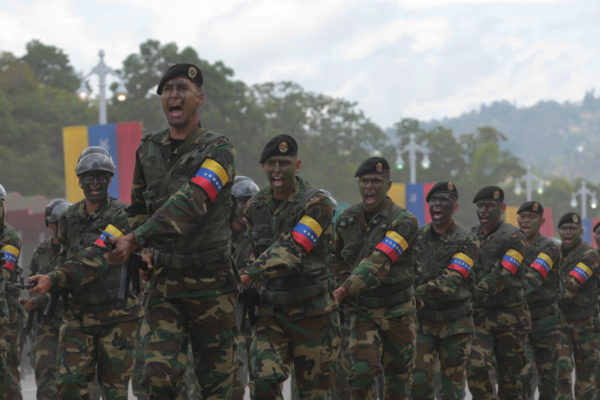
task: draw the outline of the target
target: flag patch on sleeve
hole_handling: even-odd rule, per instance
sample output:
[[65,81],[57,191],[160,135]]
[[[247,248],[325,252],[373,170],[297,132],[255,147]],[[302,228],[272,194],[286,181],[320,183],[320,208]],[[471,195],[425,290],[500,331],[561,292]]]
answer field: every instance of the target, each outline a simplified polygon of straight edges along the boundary
[[454,254],[447,268],[454,270],[458,272],[466,279],[467,279],[470,273],[474,263],[473,259],[467,255],[461,252]]
[[322,229],[319,223],[314,219],[308,215],[304,215],[292,230],[292,235],[295,240],[306,252],[310,252],[318,240],[322,233]]
[[593,271],[586,265],[582,262],[579,262],[574,269],[569,272],[569,275],[575,278],[579,283],[583,284],[593,275]]
[[509,271],[513,275],[515,275],[524,257],[516,250],[511,249],[506,252],[503,258],[501,263],[503,267]]
[[382,252],[394,263],[406,249],[408,247],[408,243],[401,235],[394,231],[387,231],[385,238],[374,248]]
[[2,251],[4,255],[4,261],[5,261],[3,266],[11,271],[14,271],[18,258],[20,252],[19,249],[11,245],[4,245],[0,251]]
[[124,235],[119,229],[114,226],[110,224],[108,224],[100,236],[96,239],[95,244],[96,245],[100,247],[105,248],[105,240],[113,238],[120,238],[124,237]]
[[206,159],[202,164],[195,176],[191,178],[191,182],[201,187],[205,192],[211,201],[214,200],[229,180],[228,174],[222,166],[217,162],[211,159]]
[[548,273],[553,267],[553,262],[550,256],[542,252],[540,252],[537,257],[531,265],[531,267],[538,271],[542,276],[545,279]]

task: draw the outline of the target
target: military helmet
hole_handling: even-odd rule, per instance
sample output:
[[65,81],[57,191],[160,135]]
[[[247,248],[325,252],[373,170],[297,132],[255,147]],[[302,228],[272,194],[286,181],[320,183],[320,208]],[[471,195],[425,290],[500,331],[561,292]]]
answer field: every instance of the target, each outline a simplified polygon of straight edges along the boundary
[[234,179],[234,186],[237,183],[241,181],[248,181],[248,180],[252,181],[252,179],[246,176],[240,175],[236,175]]
[[115,165],[111,157],[106,150],[102,151],[89,151],[90,148],[86,148],[82,153],[79,158],[75,171],[78,177],[79,176],[87,172],[98,171],[107,172],[113,175],[116,169]]
[[5,188],[0,184],[0,202],[4,203],[6,201],[7,195]]
[[50,223],[57,223],[62,215],[68,207],[72,205],[73,204],[65,200],[63,200],[63,201],[55,205],[52,210],[51,213],[47,219],[47,224]]
[[78,162],[83,156],[90,154],[96,153],[105,155],[110,156],[110,154],[107,149],[101,146],[90,146],[88,147],[82,151],[78,158]]
[[53,222],[48,220],[54,208],[61,203],[66,202],[66,200],[57,198],[52,200],[46,205],[45,210],[45,222],[47,227],[49,223],[49,222]]
[[232,195],[236,198],[252,197],[259,192],[259,188],[255,182],[251,178],[245,177],[240,177],[246,179],[241,179],[232,186]]

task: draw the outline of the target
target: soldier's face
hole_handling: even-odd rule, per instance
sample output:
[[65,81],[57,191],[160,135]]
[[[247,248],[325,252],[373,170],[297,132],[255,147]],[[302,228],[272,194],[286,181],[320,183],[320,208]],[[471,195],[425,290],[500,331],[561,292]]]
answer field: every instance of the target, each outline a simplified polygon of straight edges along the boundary
[[91,172],[80,175],[79,179],[79,183],[84,192],[84,194],[87,200],[93,203],[98,203],[104,201],[108,195],[108,189],[111,179],[111,175],[104,172]]
[[583,228],[578,223],[563,223],[559,228],[559,235],[561,239],[562,243],[562,248],[565,250],[569,250],[581,239],[583,232]]
[[428,204],[429,212],[430,213],[433,225],[440,227],[448,225],[452,218],[454,212],[458,207],[455,197],[447,193],[436,193],[431,196]]
[[366,211],[372,211],[377,210],[381,207],[387,196],[387,193],[391,186],[391,182],[389,179],[389,175],[385,174],[365,174],[358,177],[358,181],[359,191],[363,201],[363,206]]
[[545,220],[542,215],[528,211],[524,211],[518,214],[517,220],[519,227],[524,234],[527,239],[532,238],[538,233],[540,228],[543,224]]
[[495,227],[500,222],[505,205],[497,201],[491,200],[481,200],[476,203],[476,212],[482,229],[491,229]]
[[263,170],[272,189],[275,194],[283,194],[291,192],[295,183],[295,175],[299,170],[302,162],[294,156],[272,156],[267,159],[262,166]]
[[191,81],[183,77],[177,77],[167,81],[163,87],[161,98],[161,105],[166,118],[170,126],[180,128],[192,123],[196,123],[198,116],[198,110],[200,106],[204,104],[205,98],[199,87]]
[[600,228],[597,228],[596,231],[593,232],[594,240],[598,248],[600,248]]

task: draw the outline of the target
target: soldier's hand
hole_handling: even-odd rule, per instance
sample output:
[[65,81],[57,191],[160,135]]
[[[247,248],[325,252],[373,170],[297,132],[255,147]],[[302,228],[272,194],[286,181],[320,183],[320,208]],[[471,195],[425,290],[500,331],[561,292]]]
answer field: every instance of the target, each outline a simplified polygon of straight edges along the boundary
[[343,287],[339,287],[333,291],[333,295],[335,299],[337,304],[339,305],[348,294],[348,291]]
[[138,247],[133,234],[131,233],[126,235],[122,238],[112,238],[108,240],[113,244],[114,248],[111,252],[104,255],[110,264],[122,264],[126,262],[133,251]]
[[19,303],[21,303],[27,313],[31,312],[34,308],[35,306],[32,300],[31,299],[23,298],[19,298]]
[[247,274],[242,274],[240,277],[242,285],[245,288],[247,288],[251,286],[253,282],[252,278]]
[[146,282],[152,273],[152,272],[154,268],[152,260],[152,250],[149,248],[143,248],[140,254],[143,262],[146,266],[145,270],[140,269],[139,271],[139,275],[142,280],[142,281]]
[[30,289],[30,292],[34,294],[44,294],[48,292],[52,286],[52,281],[48,275],[34,275],[29,277],[29,281],[37,281],[37,283],[34,287]]

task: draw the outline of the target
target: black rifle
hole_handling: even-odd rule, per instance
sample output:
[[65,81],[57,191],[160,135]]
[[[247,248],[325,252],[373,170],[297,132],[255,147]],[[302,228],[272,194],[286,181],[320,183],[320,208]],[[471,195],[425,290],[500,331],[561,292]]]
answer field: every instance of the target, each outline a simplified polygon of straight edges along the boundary
[[60,297],[64,298],[63,299],[64,304],[64,308],[66,311],[68,305],[69,289],[61,289],[57,287],[52,287],[49,292],[49,300],[44,311],[43,315],[48,322],[52,318],[56,310]]
[[126,301],[130,293],[130,284],[131,286],[131,294],[136,296],[141,292],[141,288],[139,276],[139,269],[147,270],[147,266],[143,261],[139,252],[133,252],[130,256],[126,263],[122,265],[120,283],[119,294],[118,298],[122,301]]
[[256,288],[251,287],[243,290],[238,297],[238,311],[237,315],[238,321],[237,321],[240,331],[245,334],[250,334],[255,325],[256,321],[255,307],[258,306],[260,299],[260,294]]

